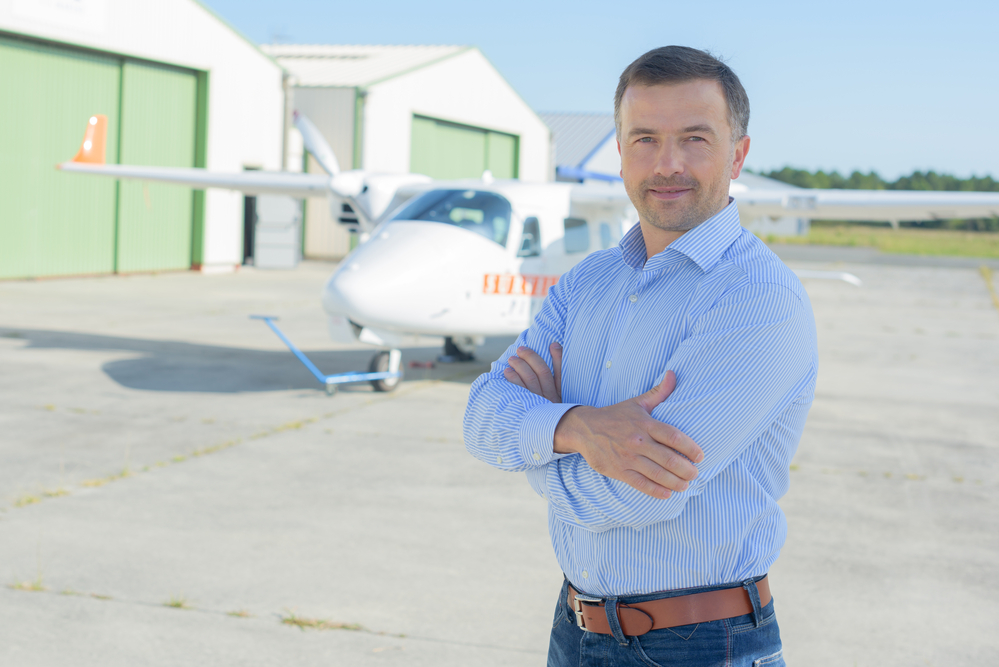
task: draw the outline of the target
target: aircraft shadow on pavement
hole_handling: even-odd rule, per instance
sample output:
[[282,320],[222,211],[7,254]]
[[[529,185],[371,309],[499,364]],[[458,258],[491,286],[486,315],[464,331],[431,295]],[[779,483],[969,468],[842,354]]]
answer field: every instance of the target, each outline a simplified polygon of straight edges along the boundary
[[[123,387],[151,391],[229,393],[307,389],[322,392],[323,388],[313,375],[287,350],[260,350],[170,341],[163,341],[45,330],[0,328],[0,337],[27,341],[26,348],[119,352],[142,355],[105,362],[101,368],[108,377]],[[447,364],[436,363],[439,348],[403,348],[404,381],[441,380],[469,384],[480,374],[488,369],[488,361]],[[374,349],[304,351],[322,372],[330,374],[367,370],[375,350]],[[341,391],[372,391],[369,382],[342,386]],[[410,362],[416,362],[417,367],[409,367]]]

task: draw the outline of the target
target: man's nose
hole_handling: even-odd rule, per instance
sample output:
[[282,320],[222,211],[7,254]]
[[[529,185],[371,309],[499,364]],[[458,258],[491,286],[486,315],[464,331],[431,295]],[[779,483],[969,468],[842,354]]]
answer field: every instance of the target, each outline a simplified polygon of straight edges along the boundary
[[678,147],[675,146],[671,143],[667,142],[662,145],[657,156],[655,168],[655,174],[660,176],[669,177],[676,174],[681,174],[685,171],[685,166],[682,159],[682,154]]

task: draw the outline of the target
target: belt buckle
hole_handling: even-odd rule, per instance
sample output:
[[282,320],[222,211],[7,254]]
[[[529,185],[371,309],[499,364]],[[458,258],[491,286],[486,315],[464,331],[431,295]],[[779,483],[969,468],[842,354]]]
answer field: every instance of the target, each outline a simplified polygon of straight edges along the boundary
[[587,603],[598,604],[604,601],[602,598],[596,598],[582,594],[576,594],[574,598],[573,606],[576,617],[577,626],[585,632],[591,632],[584,626],[583,611],[583,603]]

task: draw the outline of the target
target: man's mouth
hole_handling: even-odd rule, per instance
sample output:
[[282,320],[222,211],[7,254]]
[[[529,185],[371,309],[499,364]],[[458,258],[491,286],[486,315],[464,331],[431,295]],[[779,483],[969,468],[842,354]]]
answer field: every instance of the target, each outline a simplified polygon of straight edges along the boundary
[[666,201],[678,199],[682,197],[686,194],[692,191],[692,188],[674,187],[665,187],[663,188],[651,188],[647,191],[653,198]]

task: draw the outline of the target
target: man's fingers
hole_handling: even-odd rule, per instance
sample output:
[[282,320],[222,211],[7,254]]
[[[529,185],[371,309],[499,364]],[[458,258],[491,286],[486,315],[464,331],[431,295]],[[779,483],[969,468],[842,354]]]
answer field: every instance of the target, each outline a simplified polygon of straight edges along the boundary
[[645,393],[636,398],[637,401],[645,411],[651,413],[653,409],[665,400],[672,392],[676,385],[676,378],[673,371],[667,371],[663,380],[657,385]]
[[622,474],[620,480],[639,491],[654,498],[663,499],[669,498],[672,493],[671,490],[656,483],[640,473],[634,470],[625,470]]
[[682,478],[663,465],[659,462],[645,457],[639,457],[633,462],[632,467],[634,470],[654,483],[670,490],[679,492],[686,491],[689,486],[689,482],[687,478]]
[[[653,419],[649,425],[649,433],[657,442],[689,459],[686,463],[693,469],[693,465],[689,462],[698,463],[703,462],[704,454],[701,448],[688,436],[676,428]],[[689,480],[693,477],[684,477]]]
[[553,402],[560,402],[552,373],[544,359],[528,347],[520,347],[517,351],[517,355],[528,364],[538,380],[541,388],[541,395]]
[[506,380],[511,383],[521,387],[527,389],[527,388],[523,381],[517,373],[516,371],[509,367],[504,369],[503,373]]
[[508,358],[508,364],[517,374],[523,382],[524,387],[533,393],[543,396],[541,383],[529,364],[521,358],[516,356]]
[[556,390],[561,400],[561,378],[562,356],[563,349],[560,343],[556,341],[551,343],[549,350],[553,361],[554,381]]

